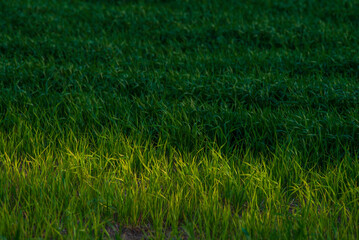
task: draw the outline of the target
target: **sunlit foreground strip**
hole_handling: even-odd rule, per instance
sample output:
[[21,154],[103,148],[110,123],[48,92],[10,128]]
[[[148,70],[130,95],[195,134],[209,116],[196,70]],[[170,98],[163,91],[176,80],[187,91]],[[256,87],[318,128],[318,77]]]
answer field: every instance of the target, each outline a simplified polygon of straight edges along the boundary
[[[354,238],[358,232],[359,205],[358,184],[356,180],[359,169],[358,160],[345,156],[336,164],[328,164],[327,169],[305,168],[305,159],[291,146],[277,147],[270,156],[254,156],[251,152],[236,150],[228,155],[223,154],[219,145],[202,143],[205,147],[189,152],[180,152],[164,141],[155,144],[145,139],[128,137],[109,131],[100,134],[95,141],[91,136],[79,138],[74,134],[59,136],[44,148],[44,136],[38,131],[29,130],[26,135],[31,141],[16,143],[14,133],[7,136],[1,134],[0,203],[0,231],[10,239],[17,236],[23,239],[35,236],[46,238],[86,238],[90,233],[94,238],[107,237],[129,237],[170,238],[237,239],[249,237],[255,239],[261,236],[281,237],[288,238],[301,236],[305,238]],[[28,154],[24,155],[19,149],[29,148]]]

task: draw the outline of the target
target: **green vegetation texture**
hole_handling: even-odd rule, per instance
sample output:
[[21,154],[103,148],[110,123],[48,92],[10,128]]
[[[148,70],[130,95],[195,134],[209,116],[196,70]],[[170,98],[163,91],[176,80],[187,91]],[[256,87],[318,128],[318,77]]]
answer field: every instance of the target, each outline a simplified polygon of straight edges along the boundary
[[0,239],[291,239],[359,239],[359,0],[234,0],[132,1],[60,0],[0,0]]

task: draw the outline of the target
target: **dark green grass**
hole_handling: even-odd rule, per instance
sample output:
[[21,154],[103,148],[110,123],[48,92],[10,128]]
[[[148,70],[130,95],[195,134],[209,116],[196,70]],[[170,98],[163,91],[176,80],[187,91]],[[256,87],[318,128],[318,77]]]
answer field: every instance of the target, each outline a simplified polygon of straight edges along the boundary
[[359,237],[359,29],[359,2],[355,0],[316,1],[312,0],[174,1],[84,1],[13,0],[0,2],[0,239],[52,238],[59,239],[140,238],[165,239],[355,239]]

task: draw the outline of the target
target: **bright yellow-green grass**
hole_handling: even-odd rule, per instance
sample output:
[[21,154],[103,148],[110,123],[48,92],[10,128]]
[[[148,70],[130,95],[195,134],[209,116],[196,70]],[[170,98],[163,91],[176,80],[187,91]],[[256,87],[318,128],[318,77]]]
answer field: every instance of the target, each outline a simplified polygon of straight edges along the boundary
[[0,239],[280,239],[359,239],[359,0],[166,0],[118,1],[102,0],[0,0]]

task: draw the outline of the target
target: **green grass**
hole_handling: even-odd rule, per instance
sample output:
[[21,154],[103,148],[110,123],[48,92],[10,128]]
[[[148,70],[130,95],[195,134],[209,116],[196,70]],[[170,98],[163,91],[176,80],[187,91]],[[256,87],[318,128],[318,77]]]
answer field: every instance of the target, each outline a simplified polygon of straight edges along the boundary
[[89,0],[14,0],[0,2],[0,239],[141,239],[358,239],[359,233],[359,0],[202,0],[103,1]]

